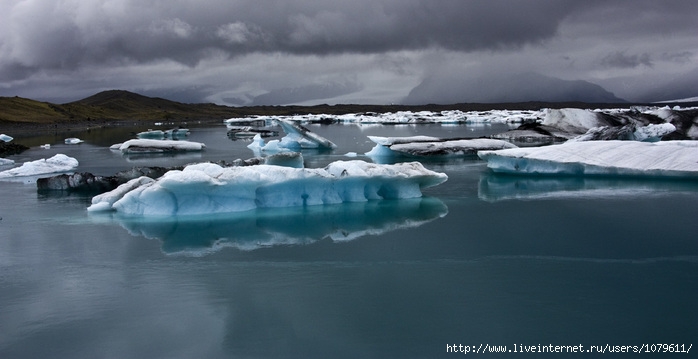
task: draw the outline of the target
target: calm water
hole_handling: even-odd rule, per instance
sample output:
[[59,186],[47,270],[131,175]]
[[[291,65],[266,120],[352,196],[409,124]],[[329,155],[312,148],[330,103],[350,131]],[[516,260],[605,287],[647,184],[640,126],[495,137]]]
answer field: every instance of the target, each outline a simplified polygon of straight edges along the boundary
[[[463,354],[447,353],[447,344],[513,346],[518,345],[638,345],[656,343],[698,344],[698,183],[681,181],[509,177],[490,174],[482,161],[473,158],[425,161],[426,167],[449,174],[447,183],[427,190],[423,199],[258,211],[241,214],[161,222],[121,221],[108,215],[87,215],[90,196],[37,193],[34,184],[0,181],[0,358],[178,358],[335,357],[358,358],[449,357]],[[125,157],[106,148],[145,128],[123,128],[15,139],[34,148],[12,158],[18,163],[63,153],[80,160],[80,170],[106,175],[138,165],[173,165],[205,160],[230,160],[253,157],[245,142],[228,140],[224,124],[191,127],[190,140],[204,142],[208,150],[198,155]],[[372,146],[366,135],[434,135],[443,137],[474,136],[505,130],[501,127],[433,126],[333,126],[308,126],[340,146],[333,153],[304,152],[307,167],[323,166],[349,152],[366,153]],[[62,145],[63,138],[77,136],[87,141],[79,145]],[[54,144],[49,151],[35,147],[45,143]]]

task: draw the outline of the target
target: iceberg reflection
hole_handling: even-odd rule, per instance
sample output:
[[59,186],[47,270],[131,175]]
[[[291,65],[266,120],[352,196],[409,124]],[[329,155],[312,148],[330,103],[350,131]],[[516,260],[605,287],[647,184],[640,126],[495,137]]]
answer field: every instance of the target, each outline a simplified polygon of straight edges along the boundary
[[171,255],[202,256],[216,252],[229,246],[241,250],[250,250],[279,245],[295,245],[308,244],[327,238],[337,242],[353,240],[368,235],[378,235],[400,229],[414,228],[444,216],[449,212],[447,207],[440,199],[429,197],[411,199],[374,201],[328,205],[281,208],[268,208],[224,215],[175,217],[156,220],[125,218],[113,213],[91,213],[90,218],[97,221],[105,219],[116,221],[132,235],[161,240],[163,253]]
[[551,177],[521,176],[492,173],[482,174],[479,182],[478,197],[483,200],[493,202],[497,201],[521,199],[568,198],[574,197],[603,198],[644,195],[651,196],[669,192],[675,193],[681,191],[698,192],[698,182],[678,179],[654,179],[610,177],[579,177],[567,176]]

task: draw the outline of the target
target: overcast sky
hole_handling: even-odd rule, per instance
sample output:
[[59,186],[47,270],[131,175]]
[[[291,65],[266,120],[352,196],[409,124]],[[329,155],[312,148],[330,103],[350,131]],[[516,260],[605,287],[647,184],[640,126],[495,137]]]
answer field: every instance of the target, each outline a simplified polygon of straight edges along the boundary
[[[522,74],[537,74],[560,80],[582,80],[601,86],[618,97],[631,101],[649,101],[698,96],[698,1],[646,0],[577,0],[349,0],[1,0],[0,5],[0,96],[18,96],[60,103],[77,100],[107,89],[120,89],[187,102],[212,102],[231,105],[270,104],[366,103],[375,104],[402,103],[412,92],[412,100],[428,102],[473,102],[480,88],[495,88],[494,97]],[[510,87],[519,97],[536,96],[519,83]]]

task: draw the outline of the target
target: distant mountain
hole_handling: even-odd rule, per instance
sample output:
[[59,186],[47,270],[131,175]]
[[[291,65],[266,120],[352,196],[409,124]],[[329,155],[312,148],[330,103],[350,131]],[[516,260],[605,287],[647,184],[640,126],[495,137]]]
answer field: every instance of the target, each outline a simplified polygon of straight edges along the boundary
[[505,74],[469,75],[464,78],[442,74],[431,76],[410,91],[409,95],[402,102],[406,104],[431,103],[453,103],[464,102],[481,103],[526,102],[530,101],[553,102],[621,103],[627,102],[600,86],[586,81],[576,81],[564,80],[535,73],[528,73]]
[[88,121],[112,121],[131,120],[135,121],[146,120],[152,121],[173,120],[200,120],[229,118],[239,114],[236,108],[211,104],[185,104],[160,98],[153,98],[122,90],[111,90],[102,92],[81,100],[64,104],[54,104],[16,97],[8,97],[0,98],[0,123],[66,123]]
[[[371,105],[349,104],[304,106],[255,106],[233,107],[210,104],[186,104],[161,98],[144,96],[139,94],[120,90],[112,90],[99,93],[81,100],[63,104],[55,104],[17,97],[0,97],[0,131],[2,126],[17,125],[32,129],[34,125],[51,124],[77,125],[94,124],[115,121],[174,121],[213,120],[254,115],[337,114],[371,112],[426,111],[460,110],[465,111],[483,111],[497,109],[514,109],[535,110],[543,108],[561,108],[566,107],[587,108],[591,106],[595,108],[616,107],[618,98],[613,97],[586,97],[589,102],[536,102],[532,101],[492,103],[467,103],[454,101],[450,103],[424,105],[427,101],[412,105]],[[615,100],[604,104],[604,98]],[[586,87],[575,85],[573,89]]]

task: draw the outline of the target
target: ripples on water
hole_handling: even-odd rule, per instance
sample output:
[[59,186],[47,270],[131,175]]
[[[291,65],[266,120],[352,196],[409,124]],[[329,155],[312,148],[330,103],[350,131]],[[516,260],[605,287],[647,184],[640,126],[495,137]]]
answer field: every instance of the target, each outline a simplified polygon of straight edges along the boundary
[[[60,193],[38,193],[31,183],[0,182],[0,343],[0,358],[39,357],[183,357],[437,357],[445,355],[446,344],[543,345],[640,345],[647,342],[688,344],[698,336],[698,296],[697,185],[693,182],[627,179],[534,178],[494,175],[476,158],[424,160],[426,167],[449,174],[448,182],[427,190],[423,199],[253,211],[240,214],[152,221],[86,214],[90,196]],[[13,158],[18,162],[64,153],[80,160],[80,170],[106,175],[135,166],[170,166],[205,160],[218,161],[253,157],[245,141],[230,141],[224,125],[192,126],[189,140],[207,143],[206,152],[173,156],[123,156],[108,149],[109,145],[126,140],[144,128],[122,128],[21,139],[34,148]],[[476,136],[503,130],[485,126],[314,126],[309,128],[339,145],[333,153],[302,152],[308,167],[319,167],[337,159],[360,159],[374,145],[365,136],[433,135],[443,137]],[[64,137],[78,137],[86,141],[80,145],[63,145]],[[36,147],[42,143],[54,143],[49,151]],[[360,154],[358,158],[342,156],[350,151]]]

